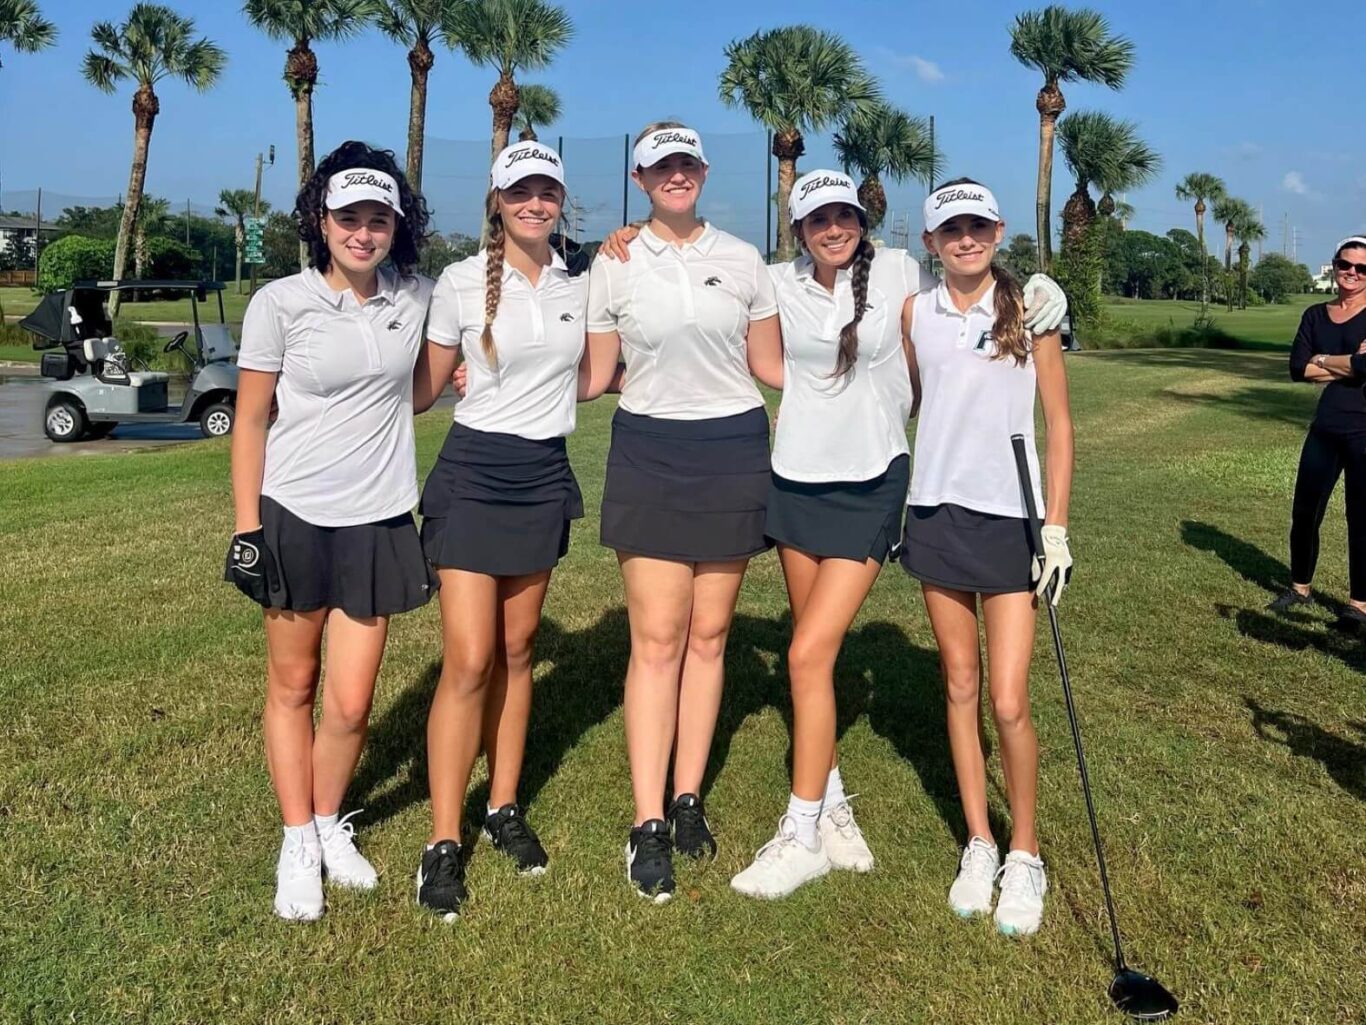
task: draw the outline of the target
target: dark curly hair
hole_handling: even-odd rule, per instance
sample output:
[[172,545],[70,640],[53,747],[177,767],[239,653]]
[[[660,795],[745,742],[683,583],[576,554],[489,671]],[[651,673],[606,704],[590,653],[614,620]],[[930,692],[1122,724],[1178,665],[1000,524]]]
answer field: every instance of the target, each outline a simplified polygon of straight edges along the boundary
[[403,217],[398,218],[389,258],[404,275],[411,274],[417,265],[420,249],[426,242],[429,213],[424,196],[411,188],[399,167],[392,151],[374,148],[363,142],[352,140],[344,143],[322,159],[313,173],[298,193],[293,214],[299,238],[309,250],[309,265],[324,273],[330,268],[331,255],[321,229],[328,180],[335,174],[349,168],[363,168],[385,172],[397,180]]

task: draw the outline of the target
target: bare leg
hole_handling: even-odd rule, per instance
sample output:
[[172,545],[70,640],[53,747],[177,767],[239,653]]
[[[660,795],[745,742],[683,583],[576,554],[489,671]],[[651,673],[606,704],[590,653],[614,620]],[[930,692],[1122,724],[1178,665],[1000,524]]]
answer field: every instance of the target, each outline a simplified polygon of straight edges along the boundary
[[330,815],[339,811],[365,742],[376,680],[381,664],[387,636],[388,617],[353,619],[337,608],[328,613],[326,635],[327,655],[322,702],[322,715],[312,749],[313,801],[315,814]]
[[314,812],[312,759],[313,737],[313,708],[321,662],[320,657],[325,611],[302,613],[271,609],[264,614],[268,664],[267,690],[263,718],[263,730],[267,762],[285,826],[301,826],[312,822]]
[[496,655],[488,698],[485,705],[482,731],[490,778],[490,806],[497,808],[517,802],[517,789],[523,763],[532,696],[533,646],[550,577],[549,570],[538,574],[498,579],[499,610]]
[[1028,676],[1035,635],[1036,610],[1033,595],[1029,592],[983,595],[982,603],[987,639],[989,689],[994,717],[998,731],[1012,820],[1011,848],[1038,854],[1038,845],[1035,826],[1038,767],[1038,742],[1030,714]]
[[447,839],[459,841],[465,797],[472,769],[480,751],[484,705],[495,656],[497,630],[498,580],[492,576],[453,569],[441,569],[440,603],[443,632],[443,666],[429,714],[427,729],[428,769],[433,821],[431,842]]
[[676,746],[674,760],[674,790],[679,794],[699,792],[703,781],[719,712],[724,682],[724,660],[726,644],[747,559],[730,562],[697,563],[694,574],[692,608],[685,653],[681,669]]
[[[793,620],[794,631],[802,616],[807,599],[815,582],[817,572],[821,559],[785,545],[778,545],[777,549],[782,567]],[[838,765],[838,748],[833,753],[830,769],[834,770]]]

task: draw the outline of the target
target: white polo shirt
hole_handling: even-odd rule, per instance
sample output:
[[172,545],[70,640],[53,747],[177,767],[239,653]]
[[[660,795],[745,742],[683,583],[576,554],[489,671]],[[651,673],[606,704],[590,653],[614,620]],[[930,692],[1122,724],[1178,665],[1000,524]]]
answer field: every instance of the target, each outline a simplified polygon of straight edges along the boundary
[[955,309],[945,284],[914,298],[912,340],[923,386],[908,504],[924,506],[952,503],[983,513],[1022,518],[1026,516],[1010,438],[1017,433],[1024,436],[1037,508],[1044,509],[1034,437],[1035,368],[1031,357],[1022,368],[1013,359],[993,360],[994,284],[965,314]]
[[841,329],[853,318],[855,305],[850,270],[837,270],[833,294],[815,280],[813,260],[806,254],[791,262],[771,266],[782,325],[784,356],[784,386],[772,456],[773,471],[784,478],[805,482],[864,481],[881,475],[896,457],[909,452],[905,429],[914,399],[900,333],[905,300],[938,283],[901,249],[878,248],[871,262],[865,313],[858,327],[858,348],[855,366],[844,377],[834,378]]
[[707,223],[698,239],[681,247],[665,242],[646,226],[630,244],[629,262],[596,259],[592,265],[587,329],[591,332],[619,332],[626,368],[620,406],[628,412],[666,419],[690,420],[726,417],[764,405],[747,365],[746,338],[749,323],[772,316],[778,311],[771,280],[757,248]]
[[412,408],[412,374],[423,336],[423,327],[433,283],[423,276],[403,277],[385,268],[380,271],[378,293],[361,305],[350,290],[334,292],[316,269],[267,283],[250,301],[242,327],[239,368],[277,373],[278,418],[268,431],[262,492],[311,525],[334,527],[371,523],[410,511],[418,498]]
[[486,252],[482,252],[445,268],[433,292],[427,337],[439,345],[461,348],[468,371],[466,396],[456,403],[454,421],[475,430],[511,434],[535,440],[566,436],[574,430],[577,404],[577,374],[585,343],[585,313],[588,291],[588,275],[571,278],[559,253],[553,253],[551,266],[543,268],[534,287],[523,273],[504,263],[499,305],[493,324],[496,366],[486,360],[481,341],[485,312]]

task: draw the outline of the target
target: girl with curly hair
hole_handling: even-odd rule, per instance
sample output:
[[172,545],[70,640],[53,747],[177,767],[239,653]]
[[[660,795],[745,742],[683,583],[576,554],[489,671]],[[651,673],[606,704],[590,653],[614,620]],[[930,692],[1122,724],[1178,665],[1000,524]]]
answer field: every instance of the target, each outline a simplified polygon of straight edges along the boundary
[[[263,720],[267,761],[283,820],[284,836],[277,867],[274,913],[288,920],[315,920],[324,911],[323,876],[335,885],[369,890],[376,885],[376,870],[355,848],[351,816],[339,813],[364,744],[390,616],[424,605],[437,583],[424,558],[411,512],[418,498],[412,411],[413,376],[433,282],[412,273],[429,219],[424,199],[410,188],[391,153],[352,140],[325,157],[298,195],[294,215],[310,264],[303,272],[268,283],[252,298],[242,325],[236,423],[232,441],[232,483],[236,521],[224,577],[263,607],[267,654],[267,687]],[[319,725],[312,723],[325,643],[327,670]]]

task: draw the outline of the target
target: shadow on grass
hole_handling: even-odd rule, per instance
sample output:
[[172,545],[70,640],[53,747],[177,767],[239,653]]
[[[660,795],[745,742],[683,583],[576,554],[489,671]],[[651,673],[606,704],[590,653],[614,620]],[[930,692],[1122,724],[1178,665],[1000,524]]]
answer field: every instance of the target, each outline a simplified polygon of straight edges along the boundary
[[[1106,365],[1118,362],[1141,366],[1190,370],[1211,370],[1269,384],[1289,382],[1288,367],[1288,351],[1282,348],[1283,359],[1268,359],[1259,352],[1253,354],[1243,351],[1192,348],[1188,349],[1111,350],[1103,352]],[[1305,391],[1311,397],[1318,393]]]
[[[554,619],[543,619],[534,647],[537,664],[552,663],[551,670],[535,681],[525,756],[518,797],[524,805],[532,802],[585,732],[611,715],[621,701],[622,680],[629,650],[629,633],[624,609],[606,611],[590,629],[576,633],[565,632]],[[428,798],[426,751],[426,718],[442,665],[434,660],[372,727],[365,754],[351,789],[353,806],[365,807],[367,824],[375,826]],[[475,786],[467,796],[465,816],[467,831],[482,824],[488,796],[487,782]]]
[[1272,557],[1256,546],[1207,523],[1186,520],[1181,523],[1182,540],[1187,546],[1214,554],[1244,579],[1272,593],[1278,593],[1289,585],[1289,573],[1285,564]]
[[[1252,727],[1262,740],[1285,745],[1295,756],[1317,759],[1328,774],[1343,790],[1360,800],[1366,800],[1366,743],[1359,743],[1331,734],[1300,714],[1264,709],[1252,697],[1244,697],[1244,704],[1252,712]],[[1348,726],[1366,742],[1366,722],[1353,722]]]
[[1223,411],[1261,422],[1272,420],[1300,428],[1307,428],[1313,416],[1313,395],[1303,395],[1296,391],[1265,385],[1243,387],[1234,392],[1223,394],[1191,394],[1165,389],[1159,393],[1163,398],[1190,405],[1214,407]]

